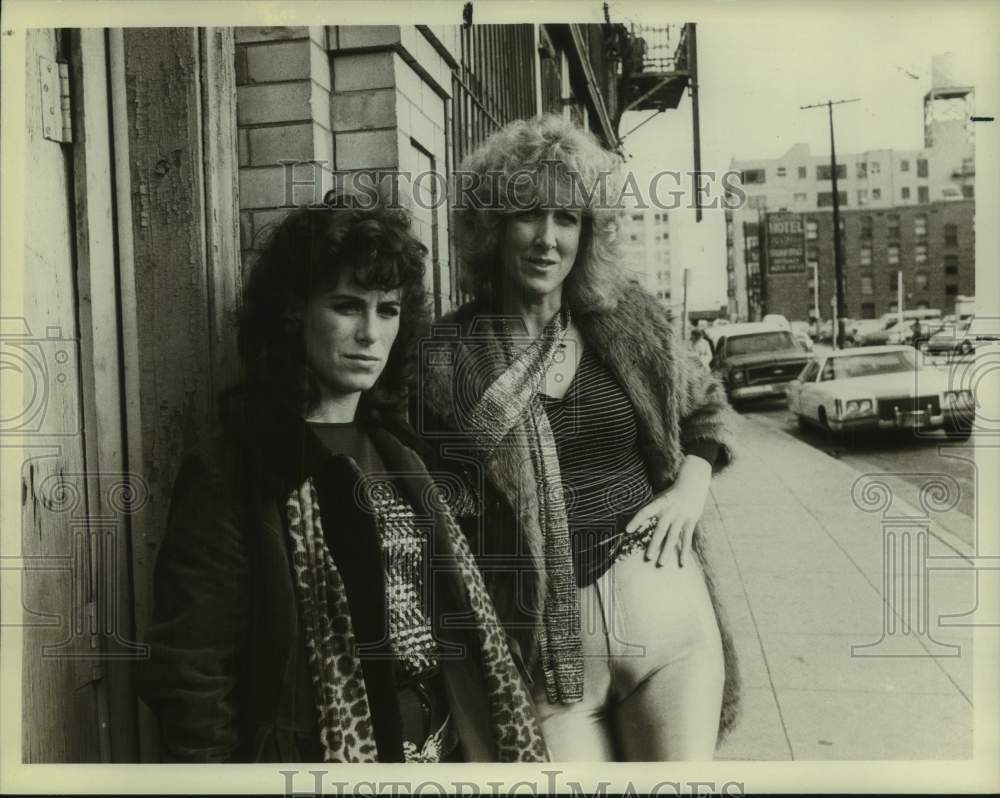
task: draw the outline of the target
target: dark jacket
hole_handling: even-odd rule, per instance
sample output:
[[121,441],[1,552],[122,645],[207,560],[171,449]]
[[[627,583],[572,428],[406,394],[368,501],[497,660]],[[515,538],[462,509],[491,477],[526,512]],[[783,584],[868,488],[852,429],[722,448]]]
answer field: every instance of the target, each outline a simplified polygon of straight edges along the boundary
[[[546,593],[543,536],[539,521],[538,490],[525,465],[523,446],[500,446],[484,462],[462,436],[463,414],[472,408],[490,382],[502,373],[507,364],[489,326],[476,320],[491,313],[486,305],[471,303],[438,321],[422,347],[419,428],[428,442],[436,443],[443,462],[448,462],[476,487],[484,507],[477,517],[462,520],[473,548],[477,553],[499,614],[529,661],[533,658]],[[695,451],[702,441],[717,446],[716,471],[728,466],[733,457],[733,414],[721,383],[706,370],[678,336],[665,309],[645,291],[634,287],[623,287],[612,310],[577,311],[573,318],[587,345],[620,384],[633,405],[638,423],[640,449],[653,490],[659,493],[674,482],[686,452]],[[739,677],[735,649],[713,579],[707,544],[700,524],[693,535],[693,548],[703,566],[720,627],[726,660],[724,699],[720,721],[720,738],[732,727],[738,712]]]
[[[331,454],[302,421],[248,401],[231,402],[222,433],[211,445],[187,457],[177,478],[167,526],[156,567],[153,617],[146,638],[152,653],[137,669],[140,695],[159,717],[164,759],[191,762],[257,761],[262,762],[321,761],[316,703],[300,627],[289,559],[284,504],[289,492],[311,474],[318,492],[325,538],[346,586],[356,638],[372,655],[361,655],[380,762],[403,761],[400,718],[393,664],[388,647],[383,561],[373,519],[355,502],[353,488],[360,473],[348,458]],[[492,761],[494,748],[476,635],[469,631],[442,628],[441,615],[463,612],[468,596],[455,570],[445,567],[432,580],[433,631],[440,645],[467,645],[467,657],[441,657],[442,673],[464,758],[474,761]],[[432,483],[422,459],[402,441],[413,436],[401,419],[383,418],[369,426],[376,449],[420,518],[433,525],[432,549],[435,562],[447,562],[452,548],[440,510],[428,506]]]

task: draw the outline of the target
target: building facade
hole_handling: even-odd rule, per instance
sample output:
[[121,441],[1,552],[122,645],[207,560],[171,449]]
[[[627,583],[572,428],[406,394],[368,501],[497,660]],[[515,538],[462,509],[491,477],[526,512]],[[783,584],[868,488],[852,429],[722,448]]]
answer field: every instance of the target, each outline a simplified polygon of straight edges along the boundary
[[676,310],[675,305],[681,300],[680,291],[675,289],[671,261],[671,247],[668,212],[645,209],[632,209],[624,212],[621,222],[620,238],[624,266],[641,285],[664,305]]
[[[846,317],[870,318],[896,308],[898,273],[902,271],[904,307],[933,307],[952,313],[956,296],[974,294],[974,127],[970,119],[975,90],[958,80],[951,57],[934,58],[932,86],[924,99],[924,148],[919,150],[879,150],[837,155],[838,201],[842,224]],[[835,290],[830,157],[811,154],[807,145],[797,144],[779,158],[767,160],[732,160],[732,169],[740,172],[747,199],[743,207],[726,211],[727,290],[731,317],[740,320],[758,319],[768,313],[781,313],[791,319],[831,318]],[[774,247],[774,223],[779,218],[794,218],[802,232],[801,257],[779,268]]]

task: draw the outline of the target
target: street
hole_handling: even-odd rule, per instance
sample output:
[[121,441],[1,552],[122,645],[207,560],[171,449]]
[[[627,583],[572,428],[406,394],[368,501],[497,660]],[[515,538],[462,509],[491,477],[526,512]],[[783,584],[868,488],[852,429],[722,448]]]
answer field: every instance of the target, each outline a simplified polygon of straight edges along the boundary
[[940,431],[928,432],[919,437],[904,433],[874,433],[859,437],[849,445],[845,440],[831,436],[817,427],[801,428],[783,400],[776,400],[746,408],[743,414],[764,424],[778,434],[787,435],[847,464],[861,474],[884,474],[890,483],[904,483],[895,488],[917,505],[916,494],[930,474],[946,473],[958,482],[960,490],[956,507],[938,519],[943,526],[970,546],[974,544],[974,526],[976,511],[976,472],[972,458],[975,436],[962,443],[951,441]]

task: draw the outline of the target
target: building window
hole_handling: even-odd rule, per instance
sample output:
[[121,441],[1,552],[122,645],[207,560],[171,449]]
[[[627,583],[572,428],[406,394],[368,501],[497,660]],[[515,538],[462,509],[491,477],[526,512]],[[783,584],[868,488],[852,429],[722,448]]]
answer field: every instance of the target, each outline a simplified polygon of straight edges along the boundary
[[926,291],[928,287],[928,276],[926,272],[917,272],[914,277],[914,286],[916,290]]
[[[816,180],[831,180],[831,170],[829,165],[820,165],[816,167]],[[837,164],[837,179],[846,179],[846,164]]]
[[949,296],[954,296],[958,294],[958,286],[955,284],[949,284],[945,286],[945,294]]
[[926,264],[928,259],[927,248],[927,244],[916,244],[914,251],[914,262],[917,264]]
[[807,176],[807,167],[801,165],[798,169],[798,179],[805,179]]
[[927,204],[929,201],[929,188],[926,186],[918,186],[918,202],[922,204]]
[[944,227],[944,242],[946,246],[957,246],[958,242],[958,234],[957,225],[953,224],[946,224]]
[[920,238],[926,237],[927,233],[927,217],[924,215],[919,215],[914,217],[914,236]]
[[766,202],[767,198],[763,195],[750,197],[747,202],[749,208],[756,210],[766,208]]
[[866,162],[860,161],[856,165],[856,177],[859,179],[863,179],[867,177],[867,166]]
[[807,219],[805,224],[806,236],[806,240],[816,240],[818,237],[818,222],[813,219]]
[[889,214],[887,218],[887,234],[889,238],[899,238],[900,234],[899,222],[899,218],[898,214]]
[[899,281],[899,271],[892,271],[890,274],[890,291],[898,291]]
[[804,192],[796,192],[793,198],[795,202],[804,202],[808,201],[808,194]]
[[862,318],[867,319],[872,319],[876,318],[875,311],[875,307],[874,303],[862,303],[861,308],[862,314]]
[[900,172],[909,172],[909,160],[900,160]]
[[899,265],[899,245],[893,244],[888,246],[887,253],[887,262],[891,265]]
[[873,279],[871,275],[861,275],[861,293],[865,295],[873,295]]
[[641,214],[632,214],[632,216],[631,217],[633,221],[642,221],[643,219],[643,215]]
[[777,168],[777,176],[780,177],[785,177],[787,172],[787,171],[786,167],[782,166],[778,167]]
[[861,237],[867,239],[871,239],[873,234],[873,220],[871,216],[865,216],[861,218]]
[[744,185],[755,184],[764,184],[766,180],[764,169],[749,169],[742,172],[742,181]]
[[870,174],[880,174],[880,163],[877,161],[873,161],[869,163],[869,168]]
[[[817,207],[831,207],[833,204],[833,192],[819,192],[817,195]],[[847,206],[847,191],[838,191],[838,201],[840,206]]]
[[868,189],[858,189],[857,192],[857,204],[860,206],[866,205],[868,198]]
[[963,198],[970,199],[974,197],[974,186],[970,184],[962,185],[962,194]]
[[630,234],[630,240],[632,241],[636,241],[639,239],[638,238],[637,234]]
[[860,265],[865,266],[870,266],[872,261],[872,250],[870,246],[863,246],[860,250]]
[[901,198],[904,200],[908,200],[910,197],[910,187],[901,187]]
[[944,255],[944,273],[950,275],[958,275],[958,255]]
[[881,190],[878,188],[874,188],[872,191],[872,200],[881,200]]
[[928,163],[926,159],[917,159],[917,176],[920,178],[924,178],[928,177]]

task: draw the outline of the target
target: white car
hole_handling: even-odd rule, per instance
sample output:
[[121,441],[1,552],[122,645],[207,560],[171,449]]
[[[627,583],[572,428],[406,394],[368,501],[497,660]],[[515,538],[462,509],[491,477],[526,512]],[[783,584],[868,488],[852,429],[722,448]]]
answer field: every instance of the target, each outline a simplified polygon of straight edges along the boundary
[[801,425],[812,424],[836,433],[878,429],[926,429],[943,428],[958,439],[967,439],[971,433],[975,415],[975,400],[970,390],[956,388],[950,384],[948,372],[918,366],[913,347],[900,345],[845,349],[814,356],[786,390],[789,406]]

